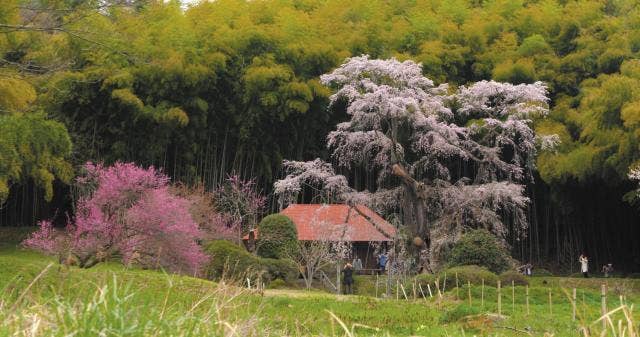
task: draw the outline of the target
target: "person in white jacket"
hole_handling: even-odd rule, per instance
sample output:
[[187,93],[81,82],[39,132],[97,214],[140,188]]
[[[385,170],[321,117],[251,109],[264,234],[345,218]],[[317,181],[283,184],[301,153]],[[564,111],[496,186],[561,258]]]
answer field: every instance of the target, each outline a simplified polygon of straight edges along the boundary
[[585,254],[581,254],[579,258],[579,261],[581,265],[581,271],[584,277],[587,278],[588,278],[588,259],[586,255]]

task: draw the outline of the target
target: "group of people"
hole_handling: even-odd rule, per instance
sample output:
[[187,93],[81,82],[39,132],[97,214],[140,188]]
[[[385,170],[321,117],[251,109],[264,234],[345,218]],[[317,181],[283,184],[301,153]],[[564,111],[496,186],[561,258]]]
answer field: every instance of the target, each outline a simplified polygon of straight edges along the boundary
[[[342,282],[344,286],[344,294],[353,294],[353,277],[354,271],[360,270],[363,268],[362,261],[357,256],[353,261],[353,263],[347,263],[342,270],[343,277]],[[386,252],[383,252],[376,257],[377,271],[383,274],[385,273],[389,258]],[[581,272],[584,278],[589,278],[589,260],[585,253],[580,255],[578,260],[581,266]],[[531,276],[533,272],[533,266],[530,262],[517,268],[518,271],[527,276]],[[610,277],[614,269],[612,263],[603,265],[602,270],[604,277]]]
[[[585,253],[580,254],[578,261],[580,264],[581,272],[584,278],[589,278],[589,260]],[[517,271],[525,275],[531,276],[532,274],[533,267],[531,263],[527,263],[517,268]],[[601,270],[605,278],[610,277],[614,270],[612,263],[604,264]]]
[[517,268],[517,271],[527,276],[532,276],[533,270],[533,266],[531,263],[527,263]]
[[[588,278],[589,276],[589,260],[587,256],[584,253],[580,255],[578,260],[581,266],[581,272],[584,278]],[[612,263],[608,263],[604,265],[603,264],[602,270],[601,270],[605,278],[606,278],[610,277],[614,270]]]
[[[356,271],[363,269],[363,265],[361,260],[359,257],[355,257],[351,263],[346,263],[342,270],[342,278],[343,290],[344,294],[353,294],[353,285],[354,281],[353,276]],[[389,259],[387,254],[388,253],[384,252],[376,256],[376,264],[378,272],[384,274],[386,269],[387,264]]]

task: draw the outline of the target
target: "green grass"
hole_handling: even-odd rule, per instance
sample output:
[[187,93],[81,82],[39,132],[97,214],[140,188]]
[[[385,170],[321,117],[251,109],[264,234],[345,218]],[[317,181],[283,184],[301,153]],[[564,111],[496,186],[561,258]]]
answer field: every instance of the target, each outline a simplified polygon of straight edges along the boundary
[[[494,316],[478,315],[487,312],[496,312],[496,288],[486,287],[484,309],[480,301],[481,287],[472,286],[472,305],[467,304],[467,288],[459,289],[461,299],[456,299],[456,291],[449,288],[442,299],[414,300],[377,299],[371,296],[337,296],[325,292],[283,289],[266,291],[265,296],[237,287],[179,275],[168,275],[161,272],[128,268],[116,263],[104,263],[89,269],[61,266],[51,258],[10,245],[0,246],[0,336],[26,336],[30,335],[53,336],[165,336],[343,336],[351,334],[361,336],[519,336],[525,333],[514,330],[529,331],[532,335],[579,336],[578,327],[589,325],[599,317],[600,304],[599,285],[603,280],[592,279],[588,280],[546,277],[532,279],[530,291],[530,315],[525,312],[524,287],[516,287],[515,310],[512,306],[511,287],[503,288],[502,306],[503,320],[496,320]],[[625,293],[628,302],[638,303],[638,280],[608,279],[611,290],[611,309],[619,304],[615,292]],[[571,321],[571,305],[562,287],[580,286],[578,291],[579,321]],[[363,293],[375,292],[375,277],[358,276],[357,290]],[[548,288],[552,288],[553,312],[549,313]],[[601,325],[595,324],[591,331],[597,331]],[[347,332],[339,323],[344,322]],[[333,318],[330,313],[334,314],[340,321]]]

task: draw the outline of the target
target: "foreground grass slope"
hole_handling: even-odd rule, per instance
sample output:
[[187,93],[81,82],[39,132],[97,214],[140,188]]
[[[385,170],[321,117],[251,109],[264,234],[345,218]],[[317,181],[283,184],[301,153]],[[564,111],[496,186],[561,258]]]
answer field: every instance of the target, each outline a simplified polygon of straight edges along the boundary
[[[360,336],[383,335],[394,336],[460,336],[464,335],[503,336],[531,335],[579,336],[578,326],[588,325],[599,316],[599,297],[596,280],[580,289],[580,295],[584,294],[584,306],[580,300],[579,314],[583,321],[572,322],[570,302],[562,298],[559,283],[582,282],[555,278],[535,279],[531,291],[531,315],[525,315],[523,304],[524,298],[516,297],[516,307],[513,311],[510,289],[505,289],[503,296],[503,320],[497,320],[495,315],[479,315],[484,312],[496,312],[495,288],[486,287],[485,308],[481,308],[479,287],[472,287],[472,305],[468,306],[466,289],[461,290],[460,300],[455,299],[456,291],[448,291],[442,300],[414,301],[384,300],[361,296],[338,296],[326,293],[295,290],[267,290],[263,296],[231,285],[154,271],[126,268],[118,264],[107,263],[88,269],[61,266],[51,258],[10,245],[0,246],[0,336],[30,336],[35,335],[74,336],[204,336],[342,336],[352,334]],[[625,288],[628,302],[638,302],[637,282]],[[547,292],[552,285],[554,294],[553,314],[548,311]],[[340,326],[343,321],[348,331]],[[341,321],[332,318],[331,312]]]

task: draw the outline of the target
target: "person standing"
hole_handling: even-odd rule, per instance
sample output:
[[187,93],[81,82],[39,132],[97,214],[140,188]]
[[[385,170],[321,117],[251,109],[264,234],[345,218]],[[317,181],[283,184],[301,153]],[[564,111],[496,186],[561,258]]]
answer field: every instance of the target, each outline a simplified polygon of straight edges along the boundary
[[342,270],[343,276],[344,294],[352,294],[353,292],[352,286],[353,284],[353,268],[351,264],[349,263],[348,262]]
[[610,275],[613,271],[613,268],[611,263],[607,263],[609,264],[604,265],[602,269],[605,279],[606,278],[610,277]]
[[363,265],[361,260],[360,258],[356,256],[353,260],[352,265],[353,265],[353,269],[357,272],[363,269]]
[[383,275],[385,272],[386,266],[388,261],[388,257],[386,253],[387,252],[380,254],[378,258],[378,262],[380,271]]
[[585,254],[581,254],[579,258],[579,261],[581,265],[581,271],[583,275],[584,278],[588,278],[588,259],[586,255]]

